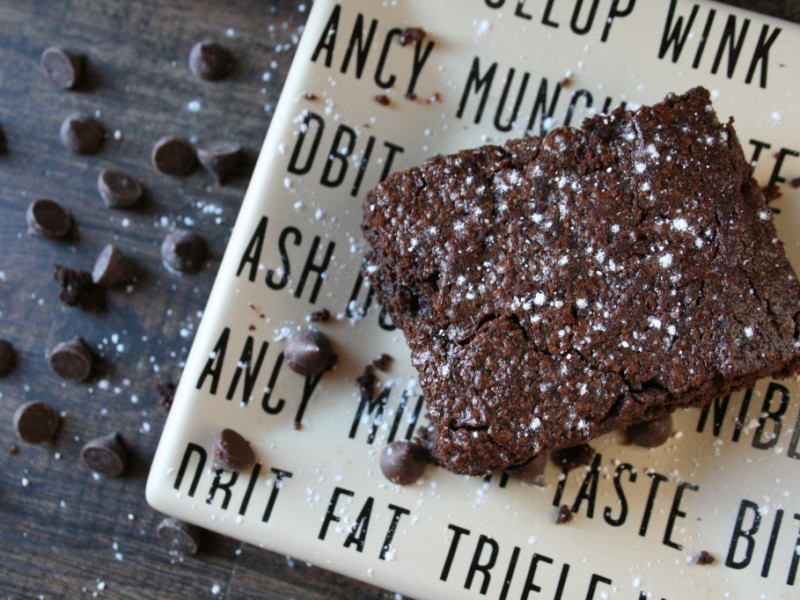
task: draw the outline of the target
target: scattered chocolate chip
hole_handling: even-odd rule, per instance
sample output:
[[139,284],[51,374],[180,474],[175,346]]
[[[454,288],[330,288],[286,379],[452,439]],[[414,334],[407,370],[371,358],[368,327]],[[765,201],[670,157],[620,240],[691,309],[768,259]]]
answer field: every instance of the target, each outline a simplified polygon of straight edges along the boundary
[[189,55],[189,67],[192,73],[206,80],[218,80],[223,78],[229,74],[234,69],[236,62],[234,56],[228,49],[216,42],[209,40],[197,42],[192,48]]
[[197,147],[197,156],[199,161],[207,171],[213,175],[218,184],[224,183],[228,176],[238,165],[242,158],[242,150],[240,145],[234,142],[225,140],[216,140]]
[[565,524],[573,521],[574,515],[570,508],[566,505],[561,505],[558,512],[556,519],[556,524]]
[[63,122],[60,129],[60,138],[65,147],[78,154],[95,154],[100,150],[104,142],[106,133],[104,125],[98,120],[90,116],[78,114],[73,114],[66,118]]
[[330,320],[331,316],[330,312],[327,308],[323,308],[316,311],[312,312],[309,318],[310,322],[326,322]]
[[177,387],[176,383],[170,380],[156,382],[155,387],[159,397],[160,403],[168,414],[172,405]]
[[384,94],[382,94],[374,96],[374,101],[383,106],[387,106],[390,105],[391,101],[388,96]]
[[103,312],[105,308],[105,291],[103,287],[94,283],[91,273],[85,271],[73,269],[56,264],[53,266],[54,278],[59,284],[59,299],[68,306],[76,307],[93,312]]
[[73,225],[73,221],[69,212],[54,200],[43,198],[32,201],[26,212],[26,220],[30,231],[52,238],[62,238],[69,234]]
[[200,547],[201,531],[198,527],[171,517],[163,519],[158,525],[156,530],[156,534],[159,540],[173,552],[183,555],[194,555],[199,551]]
[[161,173],[174,176],[181,176],[188,175],[195,167],[197,160],[195,149],[189,142],[181,138],[173,137],[162,137],[155,144],[151,153],[151,161],[155,168]]
[[103,169],[98,176],[97,184],[98,190],[106,206],[110,208],[127,208],[135,206],[141,201],[144,191],[142,184],[133,176],[121,170],[109,169]]
[[391,356],[383,352],[378,358],[374,359],[372,363],[374,367],[382,371],[387,371],[393,360]]
[[243,471],[252,468],[256,461],[255,455],[250,444],[244,437],[234,430],[226,428],[221,431],[214,445],[214,457],[213,468],[236,472]]
[[762,188],[762,191],[764,195],[766,202],[770,203],[779,199],[782,197],[782,192],[779,186],[773,183]]
[[207,246],[205,240],[196,233],[178,229],[168,233],[161,245],[161,254],[164,265],[170,270],[182,273],[193,273],[199,271],[204,267],[207,255]]
[[713,555],[704,550],[697,555],[695,560],[696,564],[701,565],[709,565],[714,563],[716,559]]
[[426,31],[420,27],[407,27],[402,31],[398,37],[398,40],[401,46],[404,46],[421,41],[427,36]]
[[131,261],[115,246],[111,244],[107,244],[101,251],[95,263],[92,273],[92,278],[94,283],[102,285],[116,285],[129,282],[135,277],[135,268]]
[[513,478],[540,486],[544,486],[544,474],[547,460],[546,453],[541,453],[523,464],[514,466],[506,469],[506,473]]
[[59,343],[50,353],[48,357],[48,363],[52,371],[62,378],[72,381],[81,382],[89,378],[92,371],[94,360],[91,351],[85,342],[80,337],[70,341]]
[[14,414],[13,421],[16,432],[23,441],[34,444],[45,442],[53,438],[59,428],[59,414],[47,403],[39,401],[32,401],[19,406]]
[[86,465],[95,472],[111,477],[117,477],[124,472],[127,460],[127,453],[117,432],[112,432],[106,435],[95,438],[86,443],[81,450],[81,458]]
[[585,466],[590,464],[595,454],[595,450],[588,444],[579,444],[553,451],[550,455],[553,462],[564,470],[568,471],[581,466]]
[[360,397],[363,399],[370,400],[375,397],[375,390],[378,380],[375,374],[374,368],[372,364],[366,365],[361,375],[356,378],[356,383],[359,388]]
[[58,47],[49,47],[43,53],[41,57],[41,65],[49,80],[58,87],[65,90],[72,89],[76,86],[80,78],[82,72],[84,59],[83,56],[77,55]]
[[317,329],[307,328],[292,333],[287,337],[284,348],[284,356],[290,368],[301,375],[314,376],[332,368],[337,360],[337,356],[333,350],[329,338]]
[[16,363],[16,352],[12,343],[4,339],[0,339],[0,378],[7,376],[13,369]]
[[408,485],[417,481],[422,475],[426,466],[426,453],[422,446],[409,441],[396,441],[387,445],[382,451],[379,462],[381,471],[385,477],[394,483],[402,485]]
[[647,448],[653,448],[661,445],[667,441],[671,435],[673,430],[673,423],[671,415],[667,415],[658,419],[641,423],[628,427],[625,431],[626,439],[633,444]]
[[789,183],[790,186],[795,189],[800,188],[800,177],[797,177],[790,180]]

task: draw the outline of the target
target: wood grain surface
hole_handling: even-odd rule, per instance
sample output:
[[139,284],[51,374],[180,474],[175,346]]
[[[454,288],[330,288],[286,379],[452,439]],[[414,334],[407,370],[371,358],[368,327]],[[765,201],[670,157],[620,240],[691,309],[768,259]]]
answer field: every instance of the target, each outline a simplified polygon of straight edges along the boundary
[[[200,554],[180,559],[170,555],[154,534],[161,516],[146,505],[144,492],[147,470],[166,416],[155,384],[178,379],[248,181],[247,168],[221,187],[201,167],[182,179],[159,174],[150,164],[151,146],[163,135],[178,135],[196,143],[222,138],[240,143],[253,160],[260,148],[311,4],[310,0],[0,0],[0,125],[6,136],[5,152],[0,148],[0,337],[11,341],[19,353],[15,370],[0,382],[0,598],[31,598],[395,598],[394,594],[292,559],[210,533],[205,535]],[[133,286],[107,290],[108,311],[98,315],[62,305],[52,273],[53,263],[90,271],[102,246],[112,242],[136,261],[143,274]],[[203,272],[178,277],[161,266],[160,245],[167,232],[177,227],[193,230],[207,239],[212,255]],[[80,449],[87,440],[118,430],[131,453],[131,464],[122,478],[97,477],[80,462]],[[62,413],[60,432],[52,443],[32,446],[17,440],[12,421],[17,406],[31,400],[45,400]],[[81,336],[92,348],[98,363],[88,383],[65,383],[50,370],[45,356],[57,343]],[[234,74],[221,82],[202,81],[186,68],[190,46],[204,38],[214,38],[230,48],[239,60]],[[107,127],[108,139],[97,156],[74,155],[58,141],[61,121],[74,111],[96,115]],[[29,234],[24,213],[32,200],[44,197],[56,199],[73,214],[77,232],[67,240],[53,240]],[[101,168],[125,169],[139,178],[147,189],[144,205],[127,211],[105,208],[95,185]],[[87,71],[78,90],[60,91],[47,80],[38,63],[46,47],[59,46],[87,55]],[[729,1],[733,4],[800,22],[800,3],[795,0]]]

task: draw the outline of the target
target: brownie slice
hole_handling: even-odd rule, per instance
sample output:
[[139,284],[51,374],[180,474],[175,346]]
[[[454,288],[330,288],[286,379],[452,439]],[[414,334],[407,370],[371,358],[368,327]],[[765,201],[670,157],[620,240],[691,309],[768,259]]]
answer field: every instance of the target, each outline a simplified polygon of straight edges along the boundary
[[364,201],[363,233],[370,245],[365,271],[392,318],[403,330],[428,403],[434,459],[455,472],[477,474],[522,463],[543,451],[569,446],[642,421],[658,418],[682,407],[696,406],[767,376],[782,377],[796,372],[800,363],[799,329],[800,287],[777,236],[770,211],[746,161],[731,123],[719,124],[706,89],[697,88],[653,106],[587,119],[579,129],[558,128],[542,138],[533,137],[432,158],[422,165],[388,177]]

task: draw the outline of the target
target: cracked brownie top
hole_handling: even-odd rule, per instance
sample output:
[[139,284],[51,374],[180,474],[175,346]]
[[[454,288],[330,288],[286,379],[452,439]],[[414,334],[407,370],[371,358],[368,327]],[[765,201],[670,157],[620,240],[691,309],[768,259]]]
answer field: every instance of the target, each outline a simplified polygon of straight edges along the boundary
[[785,377],[800,365],[798,325],[800,286],[778,240],[769,207],[751,175],[732,125],[719,123],[705,89],[696,88],[681,96],[670,95],[659,105],[587,119],[580,129],[557,128],[543,138],[533,137],[432,158],[418,167],[390,176],[365,198],[363,230],[370,247],[365,271],[393,319],[403,330],[428,403],[434,459],[455,472],[478,474],[521,463],[542,451],[571,445],[637,422],[662,416],[680,407],[698,405],[768,375]]

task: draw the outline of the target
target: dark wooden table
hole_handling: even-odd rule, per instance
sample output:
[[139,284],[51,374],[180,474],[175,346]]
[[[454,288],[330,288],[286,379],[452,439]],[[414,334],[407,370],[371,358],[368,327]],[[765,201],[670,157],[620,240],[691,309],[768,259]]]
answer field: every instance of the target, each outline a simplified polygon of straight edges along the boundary
[[[237,141],[254,157],[260,147],[310,7],[310,0],[0,0],[0,123],[7,140],[0,167],[0,337],[10,340],[19,352],[15,370],[0,383],[0,556],[0,598],[71,598],[91,596],[121,598],[389,598],[395,595],[289,558],[208,533],[198,555],[177,560],[154,536],[161,516],[146,505],[143,486],[165,417],[155,384],[177,380],[247,184],[246,173],[219,187],[202,168],[181,179],[157,173],[148,160],[153,143],[163,135],[181,135],[196,143],[220,138]],[[112,241],[133,258],[144,272],[135,286],[107,291],[108,310],[101,315],[62,305],[52,273],[53,263],[90,271],[100,248]],[[177,277],[162,267],[159,247],[166,233],[175,226],[195,230],[208,240],[212,256],[205,271]],[[122,478],[97,478],[80,462],[80,449],[87,440],[114,430],[122,433],[133,459]],[[63,412],[61,430],[53,443],[32,446],[17,440],[12,421],[16,407],[30,400],[44,400]],[[50,370],[45,356],[57,343],[80,336],[90,345],[99,361],[89,382],[64,383]],[[39,196],[55,198],[73,213],[78,232],[65,242],[28,234],[25,216],[27,205]],[[101,153],[89,157],[72,154],[59,142],[59,123],[72,112],[96,113],[110,135]],[[237,70],[225,81],[207,82],[192,75],[185,64],[190,47],[202,38],[215,38],[230,48],[238,58]],[[148,191],[142,207],[127,211],[106,209],[96,189],[97,174],[104,167],[125,169],[140,178]],[[38,64],[42,51],[55,44],[87,55],[87,74],[77,91],[59,91],[46,79]],[[737,0],[730,3],[800,22],[800,4],[795,0]]]

